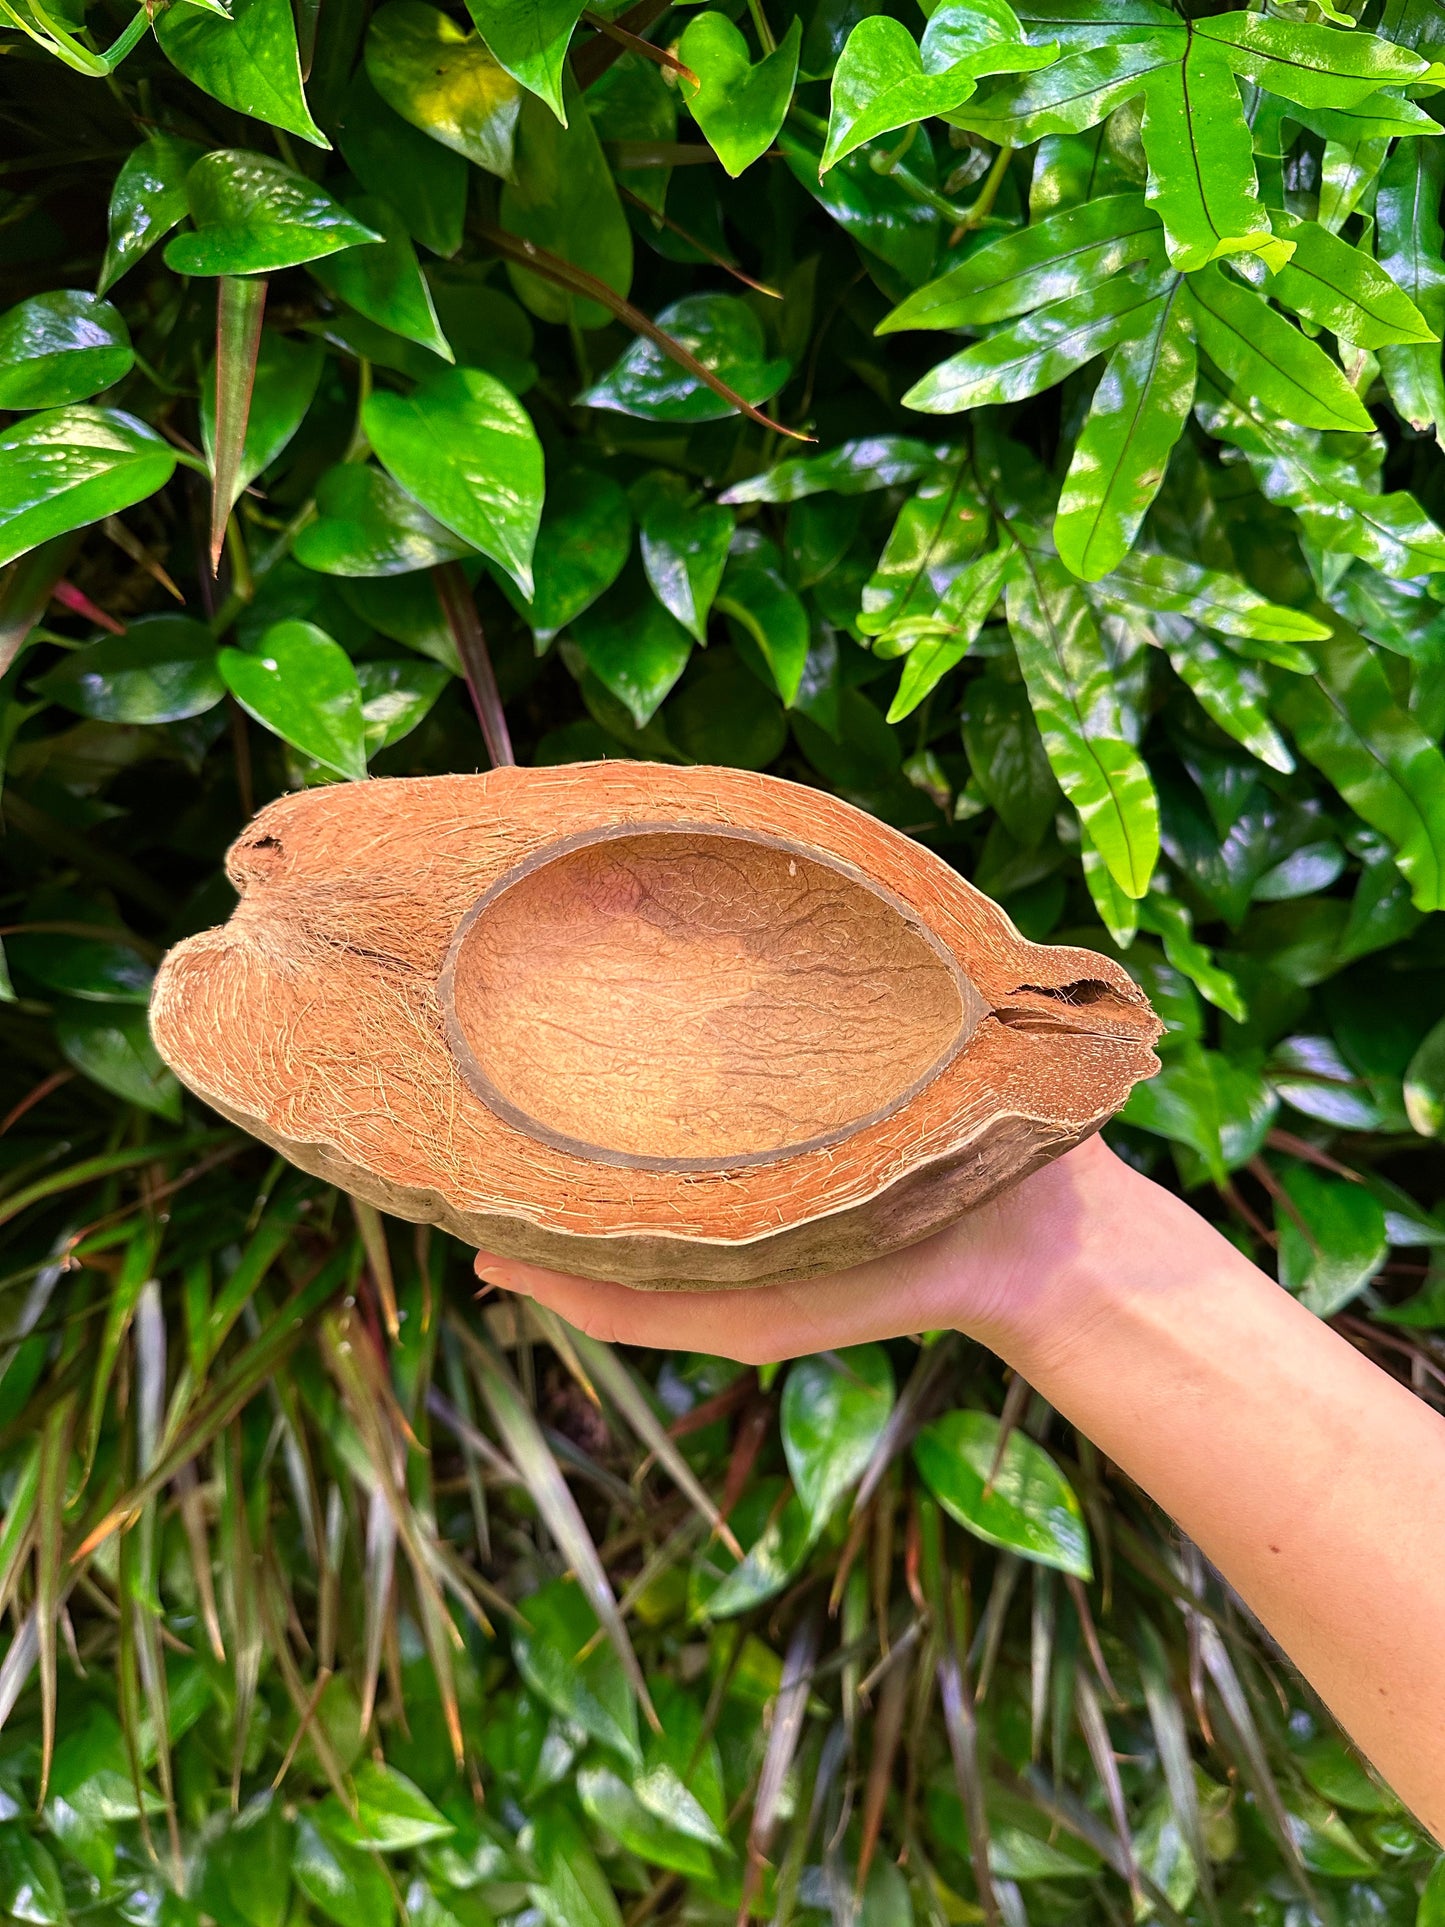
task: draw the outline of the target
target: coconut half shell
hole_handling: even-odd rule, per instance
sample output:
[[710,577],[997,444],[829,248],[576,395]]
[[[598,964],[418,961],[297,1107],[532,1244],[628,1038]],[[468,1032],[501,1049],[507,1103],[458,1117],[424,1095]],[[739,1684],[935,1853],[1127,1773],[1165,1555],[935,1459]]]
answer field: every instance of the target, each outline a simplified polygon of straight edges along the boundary
[[922,1239],[1090,1135],[1158,1065],[1151,1048],[1162,1030],[1140,989],[1117,964],[1087,950],[1026,942],[1001,910],[930,851],[834,796],[739,770],[605,763],[333,786],[283,798],[258,814],[227,860],[241,900],[230,921],[173,948],[157,978],[150,1017],[159,1052],[194,1093],[303,1168],[400,1218],[435,1222],[474,1245],[564,1270],[656,1289],[761,1284],[835,1270]]

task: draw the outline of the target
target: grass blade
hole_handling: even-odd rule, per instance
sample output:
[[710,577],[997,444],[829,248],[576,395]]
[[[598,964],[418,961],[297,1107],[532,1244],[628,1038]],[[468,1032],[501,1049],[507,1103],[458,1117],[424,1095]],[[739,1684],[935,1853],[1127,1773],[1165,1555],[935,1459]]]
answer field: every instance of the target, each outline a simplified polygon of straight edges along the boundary
[[217,575],[231,510],[241,490],[241,470],[268,285],[263,275],[221,276],[217,286],[217,310],[214,436],[209,544],[212,575]]

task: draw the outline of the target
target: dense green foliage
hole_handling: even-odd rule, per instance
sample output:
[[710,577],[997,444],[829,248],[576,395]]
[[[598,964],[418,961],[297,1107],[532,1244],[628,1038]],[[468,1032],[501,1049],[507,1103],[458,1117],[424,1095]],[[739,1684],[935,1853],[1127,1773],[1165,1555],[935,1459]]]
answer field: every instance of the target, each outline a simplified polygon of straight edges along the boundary
[[1112,1135],[1424,1397],[1445,1384],[1440,1135],[1445,1126],[1445,602],[1441,14],[1431,0],[1220,11],[1137,0],[780,0],[583,15],[577,1],[195,0],[127,15],[121,0],[1,0],[6,171],[0,194],[0,755],[6,835],[0,1019],[0,1606],[0,1915],[33,1923],[618,1927],[619,1921],[1118,1922],[1441,1923],[1445,1881],[1426,1842],[1196,1555],[1120,1476],[975,1346],[928,1336],[768,1372],[611,1349],[473,1298],[468,1253],[365,1212],[286,1169],[183,1097],[146,1038],[147,985],[164,944],[227,914],[220,856],[254,805],[292,785],[485,765],[623,755],[768,768],[831,788],[925,840],[1005,904],[1025,933],[1112,949],[1167,1020],[1163,1068]]

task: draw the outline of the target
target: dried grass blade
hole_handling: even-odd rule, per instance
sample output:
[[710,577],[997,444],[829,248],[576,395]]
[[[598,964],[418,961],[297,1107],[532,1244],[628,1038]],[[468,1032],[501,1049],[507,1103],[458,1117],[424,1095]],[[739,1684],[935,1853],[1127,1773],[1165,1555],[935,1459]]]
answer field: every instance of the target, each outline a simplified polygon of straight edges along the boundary
[[217,1607],[210,1546],[201,1491],[193,1463],[189,1463],[181,1468],[174,1482],[180,1514],[187,1541],[191,1568],[209,1646],[216,1662],[224,1664],[226,1655]]
[[1057,1598],[1053,1572],[1036,1565],[1033,1570],[1033,1593],[1031,1607],[1030,1652],[1030,1760],[1035,1763],[1041,1758],[1048,1715],[1057,1612]]
[[921,1352],[879,1435],[854,1497],[850,1516],[856,1518],[867,1506],[888,1468],[906,1445],[920,1420],[925,1403],[944,1372],[956,1349],[955,1334],[949,1333]]
[[738,1918],[739,1927],[745,1927],[759,1886],[766,1857],[776,1826],[788,1771],[802,1735],[817,1653],[818,1621],[811,1613],[795,1628],[786,1653],[778,1692],[772,1706],[772,1719],[748,1833],[747,1853]]
[[41,1457],[40,1444],[38,1439],[20,1464],[9,1507],[0,1530],[0,1614],[8,1608],[26,1557],[31,1547],[38,1495]]
[[913,1670],[911,1656],[901,1655],[899,1663],[891,1667],[883,1682],[873,1726],[873,1744],[863,1798],[855,1893],[860,1902],[878,1842],[887,1795],[891,1784]]
[[543,1519],[569,1563],[616,1653],[650,1726],[659,1731],[659,1724],[638,1662],[607,1577],[581,1513],[536,1420],[504,1362],[458,1320],[453,1323],[475,1367],[479,1388],[509,1457],[517,1467]]
[[[979,1755],[976,1710],[965,1667],[956,1648],[957,1629],[952,1640],[946,1643],[938,1662],[937,1673],[944,1723],[958,1788],[968,1822],[970,1858],[986,1927],[999,1927],[1001,1911],[991,1866],[989,1821]],[[955,1611],[956,1628],[962,1623]]]
[[1141,1897],[1140,1873],[1134,1852],[1121,1776],[1105,1718],[1091,1680],[1082,1672],[1077,1680],[1076,1705],[1081,1730],[1108,1806],[1117,1839],[1119,1859],[1137,1907]]
[[267,291],[265,276],[221,276],[217,288],[217,309],[214,437],[209,542],[212,576],[217,575],[231,510],[240,492],[240,476]]
[[1201,1660],[1220,1697],[1241,1752],[1243,1764],[1269,1824],[1304,1897],[1315,1905],[1314,1891],[1292,1831],[1244,1685],[1226,1649],[1217,1626],[1200,1615],[1198,1629]]
[[352,1196],[350,1201],[366,1255],[369,1274],[378,1294],[388,1335],[394,1341],[400,1334],[400,1323],[393,1270],[382,1217],[374,1206]]
[[1210,1880],[1210,1865],[1204,1841],[1197,1786],[1184,1713],[1171,1682],[1165,1645],[1154,1623],[1141,1617],[1138,1623],[1136,1650],[1149,1720],[1177,1824],[1195,1862],[1201,1885],[1207,1892]]

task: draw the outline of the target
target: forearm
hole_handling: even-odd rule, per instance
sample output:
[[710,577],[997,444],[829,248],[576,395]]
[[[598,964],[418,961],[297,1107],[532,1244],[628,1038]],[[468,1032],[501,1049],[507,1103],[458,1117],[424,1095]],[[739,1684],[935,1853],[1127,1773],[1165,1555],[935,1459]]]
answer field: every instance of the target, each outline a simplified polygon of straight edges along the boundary
[[1062,1232],[1075,1248],[1059,1255],[1073,1294],[1068,1315],[1000,1348],[1041,1393],[1170,1513],[1245,1599],[1391,1785],[1437,1835],[1445,1835],[1445,1420],[1363,1357],[1248,1262],[1198,1217],[1136,1175],[1116,1168],[1108,1211]]

